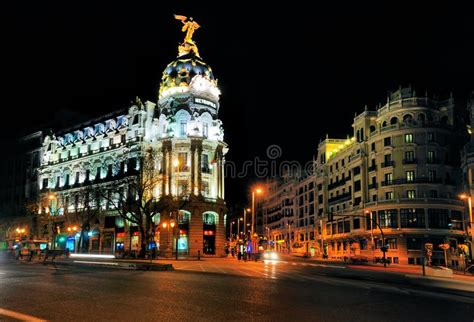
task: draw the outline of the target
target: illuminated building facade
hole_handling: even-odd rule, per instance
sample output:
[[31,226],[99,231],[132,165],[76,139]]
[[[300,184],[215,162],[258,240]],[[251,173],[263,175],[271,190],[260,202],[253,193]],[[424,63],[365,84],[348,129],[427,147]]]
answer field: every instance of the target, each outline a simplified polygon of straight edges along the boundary
[[[50,213],[63,232],[74,224],[80,224],[74,213],[80,213],[86,202],[93,208],[100,210],[100,216],[92,216],[88,236],[88,250],[95,252],[107,252],[137,250],[141,238],[136,227],[116,214],[103,199],[90,197],[84,201],[78,200],[76,192],[95,186],[121,185],[123,177],[132,176],[144,169],[140,161],[147,151],[152,151],[156,184],[152,194],[157,202],[166,197],[175,200],[180,207],[179,212],[173,216],[173,209],[166,209],[154,215],[156,242],[162,255],[169,256],[177,250],[179,254],[194,256],[200,254],[219,256],[224,255],[226,207],[224,200],[224,182],[223,165],[227,147],[223,140],[224,134],[222,124],[218,117],[220,91],[211,69],[201,58],[188,30],[185,40],[179,47],[179,56],[165,68],[160,86],[157,104],[149,101],[143,104],[139,99],[130,107],[80,125],[76,127],[47,135],[44,140],[42,162],[39,172],[39,187],[42,193],[39,214]],[[162,225],[165,221],[169,224],[172,220],[177,226],[172,230]],[[75,236],[70,234],[61,239],[66,243]],[[52,230],[44,228],[46,236]],[[77,242],[72,240],[70,248]],[[65,248],[68,244],[58,246]]]
[[[453,97],[442,101],[426,96],[420,97],[410,88],[401,88],[388,96],[386,104],[373,111],[366,110],[353,119],[353,137],[344,139],[327,138],[320,142],[315,161],[315,174],[298,180],[275,181],[266,202],[266,221],[271,239],[278,245],[285,245],[291,239],[291,252],[338,259],[348,259],[352,257],[365,257],[370,260],[376,257],[381,257],[382,231],[388,248],[387,257],[392,263],[409,264],[421,264],[425,244],[430,242],[434,246],[432,262],[444,264],[444,251],[437,247],[441,244],[449,244],[448,265],[459,266],[461,258],[458,246],[466,243],[468,220],[464,201],[459,198],[461,183],[459,153],[464,137],[464,125],[455,117]],[[474,159],[468,144],[463,153],[464,170],[466,179]],[[291,200],[292,215],[286,217],[283,213],[284,200]]]
[[[434,247],[432,262],[444,264],[444,255],[438,244],[449,243],[448,258],[449,265],[459,265],[458,245],[465,242],[463,219],[465,212],[464,203],[458,198],[459,186],[459,146],[462,136],[458,135],[456,129],[462,128],[455,117],[453,98],[441,101],[425,96],[420,97],[410,88],[402,88],[388,96],[386,104],[374,111],[366,110],[353,119],[354,136],[349,139],[326,139],[319,144],[316,166],[317,208],[319,228],[322,232],[320,242],[327,257],[340,259],[363,255],[368,258],[381,257],[382,236],[379,227],[382,229],[388,249],[387,256],[393,263],[408,264],[420,264],[423,256],[422,252],[426,243],[432,243]],[[333,215],[334,221],[328,221],[328,213]]]

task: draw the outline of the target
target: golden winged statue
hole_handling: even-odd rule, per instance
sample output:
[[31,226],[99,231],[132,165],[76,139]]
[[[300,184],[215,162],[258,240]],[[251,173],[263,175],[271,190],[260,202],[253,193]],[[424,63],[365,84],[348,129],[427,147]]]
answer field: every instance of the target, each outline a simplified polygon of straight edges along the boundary
[[184,43],[189,42],[187,43],[194,44],[193,40],[192,39],[193,34],[200,26],[196,21],[195,22],[191,16],[189,19],[185,16],[179,15],[174,14],[175,19],[179,20],[183,23],[182,32],[186,32],[185,38],[184,39]]

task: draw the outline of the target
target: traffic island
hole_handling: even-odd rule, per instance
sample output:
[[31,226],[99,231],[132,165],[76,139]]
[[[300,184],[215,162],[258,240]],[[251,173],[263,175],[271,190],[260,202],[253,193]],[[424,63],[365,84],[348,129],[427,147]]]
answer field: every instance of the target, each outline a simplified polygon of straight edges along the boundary
[[69,259],[67,260],[58,260],[47,262],[56,265],[64,265],[84,267],[92,267],[103,268],[120,269],[137,270],[152,271],[170,271],[174,270],[173,265],[166,263],[147,263],[141,262],[107,261],[101,261],[79,260],[73,260]]

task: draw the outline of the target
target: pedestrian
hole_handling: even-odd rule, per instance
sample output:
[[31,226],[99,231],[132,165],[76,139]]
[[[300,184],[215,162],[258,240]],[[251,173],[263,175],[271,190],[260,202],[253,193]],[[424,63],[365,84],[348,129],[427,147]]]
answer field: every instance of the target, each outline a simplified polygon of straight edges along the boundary
[[235,249],[233,246],[231,249],[231,256],[234,257],[235,257]]
[[229,253],[229,249],[227,246],[225,249],[226,257],[228,257]]
[[238,255],[237,257],[239,261],[241,260],[242,256],[242,252],[240,251],[239,250]]

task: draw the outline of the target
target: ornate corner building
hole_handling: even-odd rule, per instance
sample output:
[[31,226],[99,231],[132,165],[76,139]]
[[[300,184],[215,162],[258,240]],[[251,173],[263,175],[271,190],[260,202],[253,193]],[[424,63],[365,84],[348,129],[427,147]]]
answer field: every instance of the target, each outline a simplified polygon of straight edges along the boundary
[[[44,138],[42,145],[42,155],[38,173],[38,185],[40,192],[38,204],[38,217],[42,223],[34,237],[55,239],[53,247],[104,253],[139,251],[143,242],[140,227],[117,213],[111,205],[119,197],[113,196],[108,199],[94,194],[95,187],[120,189],[127,190],[126,178],[133,177],[144,171],[144,155],[151,150],[153,157],[153,200],[157,203],[165,199],[174,200],[173,205],[152,214],[152,224],[147,226],[161,255],[170,256],[174,253],[192,256],[203,254],[219,256],[224,255],[225,239],[226,205],[224,199],[224,157],[227,151],[222,123],[218,117],[220,92],[211,68],[201,58],[192,37],[192,32],[199,27],[194,21],[184,41],[179,47],[179,56],[165,68],[159,89],[157,104],[149,101],[142,103],[138,97],[132,106],[70,128],[49,133]],[[53,238],[52,226],[58,227],[57,236]],[[174,228],[170,230],[171,221]]]

